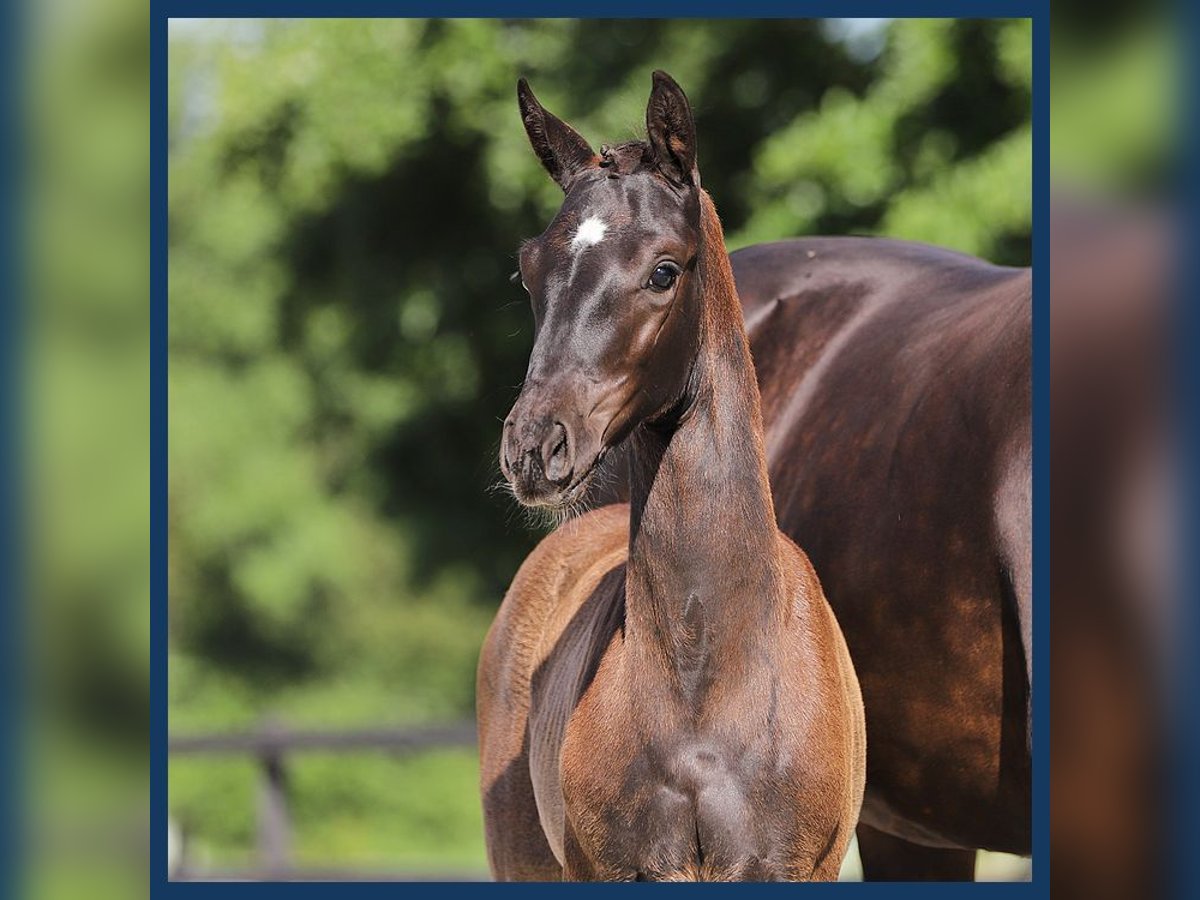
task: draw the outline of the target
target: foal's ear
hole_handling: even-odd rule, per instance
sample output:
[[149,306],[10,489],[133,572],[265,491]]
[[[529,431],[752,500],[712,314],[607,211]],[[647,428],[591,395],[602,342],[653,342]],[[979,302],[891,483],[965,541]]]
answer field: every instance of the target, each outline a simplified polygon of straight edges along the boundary
[[696,138],[694,121],[690,105],[683,91],[673,78],[661,70],[653,72],[653,85],[647,109],[647,130],[659,170],[671,180],[679,184],[699,185],[699,176],[696,166]]
[[517,95],[521,114],[525,129],[533,149],[552,178],[567,192],[575,175],[595,159],[595,155],[586,141],[570,126],[543,108],[525,79],[521,78],[517,85]]

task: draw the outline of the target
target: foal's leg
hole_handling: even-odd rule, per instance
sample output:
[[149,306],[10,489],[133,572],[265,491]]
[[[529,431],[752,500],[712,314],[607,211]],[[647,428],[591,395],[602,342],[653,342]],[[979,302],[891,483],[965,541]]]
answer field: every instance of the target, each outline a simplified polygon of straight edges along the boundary
[[857,828],[858,847],[862,863],[864,881],[974,881],[976,851],[930,847],[914,844],[860,823]]
[[553,854],[540,825],[528,769],[527,751],[522,747],[522,753],[485,789],[483,805],[488,854],[493,876],[498,881],[561,881],[562,868]]
[[506,620],[498,619],[499,628],[494,625],[482,648],[476,690],[481,772],[482,803],[488,860],[494,878],[499,881],[557,881],[561,879],[561,868],[550,847],[541,826],[530,776],[527,719],[528,701],[519,691],[520,679],[498,677],[498,673],[505,673],[505,651],[512,641]]

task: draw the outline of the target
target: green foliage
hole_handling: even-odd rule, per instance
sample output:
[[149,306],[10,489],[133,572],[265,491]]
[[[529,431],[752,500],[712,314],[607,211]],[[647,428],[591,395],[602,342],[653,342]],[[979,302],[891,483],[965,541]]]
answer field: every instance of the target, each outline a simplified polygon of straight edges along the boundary
[[[295,757],[288,769],[294,832],[293,854],[296,864],[322,868],[334,861],[341,866],[364,871],[442,874],[456,872],[479,875],[486,871],[481,808],[475,787],[479,775],[473,751],[444,751],[403,758],[372,754],[354,756],[311,754]],[[201,864],[217,861],[226,866],[253,866],[254,814],[258,772],[249,760],[183,759],[173,762],[169,800],[172,812],[181,826],[203,838]]]
[[1164,19],[1152,18],[1147,21],[1120,24],[1113,35],[1103,36],[1062,29],[1052,50],[1050,89],[1051,114],[1050,155],[1052,176],[1059,190],[1138,193],[1148,189],[1159,192],[1171,181],[1180,96],[1183,84],[1178,39]]
[[754,213],[732,241],[738,245],[809,232],[881,234],[939,244],[1003,262],[1026,262],[1032,196],[1029,106],[1032,83],[1030,20],[974,22],[906,19],[893,23],[873,82],[859,95],[836,83],[824,92],[819,105],[766,138],[755,152]]
[[[898,21],[875,33],[812,21],[316,20],[220,23],[176,29],[170,51],[170,507],[171,727],[176,732],[241,728],[270,713],[291,723],[333,727],[470,715],[477,648],[507,582],[536,538],[492,486],[499,426],[525,370],[531,325],[523,292],[508,281],[518,240],[541,230],[561,198],[530,152],[516,112],[514,81],[527,75],[543,101],[597,144],[640,135],[651,69],[666,68],[684,85],[696,108],[702,172],[735,245],[808,233],[877,233],[937,242],[1009,263],[1027,263],[1030,210],[1029,29],[1025,21]],[[442,754],[408,761],[296,758],[294,784],[301,856],[315,863],[478,865],[481,859],[476,776],[470,755]],[[226,862],[246,857],[252,838],[252,772],[240,763],[177,760],[171,768],[171,811]]]

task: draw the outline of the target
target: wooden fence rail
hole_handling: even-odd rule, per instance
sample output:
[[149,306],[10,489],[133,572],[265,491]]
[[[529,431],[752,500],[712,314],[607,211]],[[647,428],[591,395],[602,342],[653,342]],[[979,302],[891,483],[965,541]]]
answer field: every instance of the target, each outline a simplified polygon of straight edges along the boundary
[[192,869],[184,840],[171,876],[173,880],[318,880],[322,881],[473,880],[479,877],[477,872],[432,880],[428,874],[408,878],[402,873],[370,873],[317,869],[305,870],[294,867],[291,856],[291,822],[289,813],[286,758],[291,754],[305,752],[357,753],[375,751],[402,755],[439,748],[476,746],[476,730],[473,721],[416,727],[328,731],[293,729],[269,720],[253,731],[227,734],[173,735],[167,740],[170,755],[249,755],[257,758],[259,773],[257,801],[257,842],[258,868],[248,872],[202,872]]

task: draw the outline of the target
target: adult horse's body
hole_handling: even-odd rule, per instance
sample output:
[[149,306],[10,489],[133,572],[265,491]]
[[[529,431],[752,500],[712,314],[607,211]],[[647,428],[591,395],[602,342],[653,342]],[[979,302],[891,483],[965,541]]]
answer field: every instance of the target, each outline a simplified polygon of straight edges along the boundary
[[905,242],[856,238],[813,238],[746,248],[731,255],[762,393],[771,483],[780,527],[809,552],[848,642],[862,686],[868,726],[868,783],[859,835],[865,875],[869,878],[970,878],[976,847],[1023,854],[1030,852],[1029,665],[1031,578],[1031,283],[1029,270],[997,267],[957,253]]
[[606,452],[628,441],[632,501],[574,519],[542,542],[516,575],[481,653],[477,696],[486,833],[492,871],[499,879],[710,880],[835,879],[862,804],[865,756],[861,699],[846,647],[808,559],[777,527],[769,488],[758,391],[720,224],[699,182],[691,111],[680,88],[658,72],[646,116],[650,143],[634,142],[595,155],[576,133],[544,110],[522,82],[518,95],[530,141],[567,199],[546,233],[522,247],[520,272],[533,300],[537,336],[525,385],[505,425],[500,465],[519,499],[528,504],[560,506],[581,495]]
[[[858,837],[866,879],[971,879],[977,847],[1027,855],[1030,851],[1029,691],[1031,604],[1031,279],[1029,270],[997,267],[971,257],[926,245],[879,238],[804,238],[749,247],[730,254],[762,395],[771,485],[780,528],[808,551],[845,636],[862,686],[868,731],[868,782]],[[627,489],[618,476],[597,502],[622,500]]]

